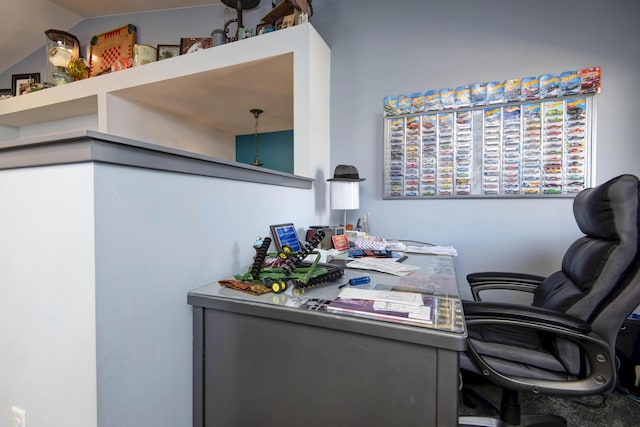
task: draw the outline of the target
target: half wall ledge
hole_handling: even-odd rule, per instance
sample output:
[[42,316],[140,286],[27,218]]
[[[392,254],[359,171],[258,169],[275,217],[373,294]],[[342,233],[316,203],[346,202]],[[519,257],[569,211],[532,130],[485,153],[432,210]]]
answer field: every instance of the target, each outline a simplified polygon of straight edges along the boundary
[[89,130],[83,130],[53,135],[0,142],[0,170],[89,162],[96,162],[217,178],[304,189],[311,189],[314,179],[262,168],[152,144]]

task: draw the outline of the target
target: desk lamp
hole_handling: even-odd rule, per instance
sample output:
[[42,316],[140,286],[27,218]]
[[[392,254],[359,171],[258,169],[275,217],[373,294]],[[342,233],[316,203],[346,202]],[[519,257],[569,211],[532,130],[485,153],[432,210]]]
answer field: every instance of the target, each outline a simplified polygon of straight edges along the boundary
[[348,223],[346,220],[347,210],[359,209],[359,183],[366,179],[360,178],[356,167],[352,165],[338,165],[335,169],[333,178],[327,179],[330,183],[330,204],[332,209],[344,209],[343,227]]

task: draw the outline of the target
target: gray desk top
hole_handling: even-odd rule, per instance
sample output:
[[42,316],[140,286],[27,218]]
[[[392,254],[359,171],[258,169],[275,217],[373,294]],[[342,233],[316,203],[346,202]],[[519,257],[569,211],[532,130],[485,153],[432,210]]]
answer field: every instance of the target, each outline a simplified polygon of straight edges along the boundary
[[[458,350],[464,350],[466,333],[452,259],[448,256],[410,255],[405,264],[421,267],[418,271],[402,277],[378,272],[350,269],[345,269],[345,275],[336,282],[305,289],[297,289],[289,288],[281,294],[268,293],[260,296],[254,296],[213,283],[191,291],[188,297],[188,303],[196,307],[203,307],[309,324],[337,329],[355,331],[407,341],[432,345]],[[370,284],[356,286],[361,289],[378,289],[411,291],[435,296],[436,301],[433,324],[421,326],[367,319],[351,315],[330,313],[323,308],[321,303],[335,299],[340,291],[339,286],[353,277],[371,276]]]

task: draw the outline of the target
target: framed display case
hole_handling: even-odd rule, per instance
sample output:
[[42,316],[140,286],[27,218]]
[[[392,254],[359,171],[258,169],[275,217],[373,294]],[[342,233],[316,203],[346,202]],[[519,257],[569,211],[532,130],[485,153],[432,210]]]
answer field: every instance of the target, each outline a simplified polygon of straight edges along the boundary
[[[569,96],[461,107],[446,106],[438,110],[399,114],[387,114],[384,118],[384,172],[383,199],[455,197],[571,197],[593,184],[595,109],[595,97],[593,93]],[[473,88],[469,93],[473,97]]]

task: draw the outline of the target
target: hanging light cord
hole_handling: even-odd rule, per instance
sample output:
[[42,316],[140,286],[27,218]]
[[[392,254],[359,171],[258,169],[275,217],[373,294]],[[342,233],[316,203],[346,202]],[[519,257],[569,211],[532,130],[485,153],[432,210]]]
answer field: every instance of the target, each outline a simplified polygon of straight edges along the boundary
[[255,155],[254,160],[252,164],[256,166],[262,166],[263,163],[261,161],[259,156],[258,143],[258,120],[259,116],[263,111],[259,109],[253,109],[249,111],[254,114],[255,120],[254,137],[255,135]]

